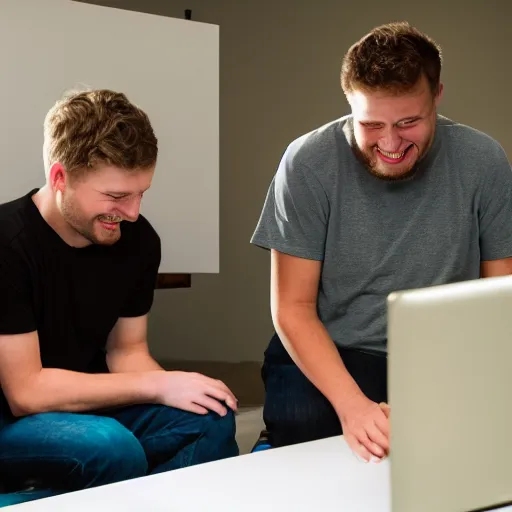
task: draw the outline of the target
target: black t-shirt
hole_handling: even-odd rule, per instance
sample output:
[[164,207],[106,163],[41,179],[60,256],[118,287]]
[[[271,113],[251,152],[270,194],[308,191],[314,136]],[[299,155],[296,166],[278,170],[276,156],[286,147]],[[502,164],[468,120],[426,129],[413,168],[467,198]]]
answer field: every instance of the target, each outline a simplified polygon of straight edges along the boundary
[[111,246],[93,245],[82,248],[74,248],[65,243],[43,218],[31,199],[37,188],[25,196],[0,206],[0,334],[18,334],[38,331],[43,367],[58,368],[91,373],[108,371],[105,360],[105,346],[109,332],[120,317],[136,317],[148,313],[151,307],[161,254],[160,239],[148,221],[141,214],[135,223],[122,222],[120,240]]

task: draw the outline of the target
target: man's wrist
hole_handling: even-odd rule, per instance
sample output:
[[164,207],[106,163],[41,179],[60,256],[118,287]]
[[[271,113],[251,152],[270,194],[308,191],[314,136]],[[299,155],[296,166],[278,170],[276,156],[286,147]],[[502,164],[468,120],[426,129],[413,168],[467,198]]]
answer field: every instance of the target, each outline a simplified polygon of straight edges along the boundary
[[357,385],[353,389],[342,394],[336,397],[335,401],[333,404],[334,409],[339,417],[343,416],[353,405],[355,403],[365,398],[364,394]]
[[153,404],[157,404],[161,402],[162,389],[163,385],[163,376],[166,372],[162,370],[152,371],[142,372],[140,375],[141,380],[140,384],[142,393],[144,396],[145,401]]

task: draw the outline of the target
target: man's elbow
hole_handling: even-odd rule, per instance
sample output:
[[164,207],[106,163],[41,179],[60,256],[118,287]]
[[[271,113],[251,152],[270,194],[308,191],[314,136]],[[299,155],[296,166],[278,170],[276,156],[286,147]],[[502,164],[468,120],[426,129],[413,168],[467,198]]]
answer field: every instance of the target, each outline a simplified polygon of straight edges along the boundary
[[304,303],[294,303],[292,304],[280,304],[282,305],[272,307],[272,318],[274,326],[279,335],[286,337],[294,331],[301,328],[305,322],[317,321],[318,319],[316,304]]
[[13,416],[18,418],[35,414],[45,412],[43,400],[40,400],[40,387],[36,385],[29,385],[28,378],[24,384],[17,389],[8,389],[4,391],[7,402]]
[[31,399],[23,394],[16,394],[13,396],[6,396],[7,400],[10,410],[14,417],[19,418],[31,415],[36,414],[43,411],[39,410],[40,408],[36,407],[35,401]]

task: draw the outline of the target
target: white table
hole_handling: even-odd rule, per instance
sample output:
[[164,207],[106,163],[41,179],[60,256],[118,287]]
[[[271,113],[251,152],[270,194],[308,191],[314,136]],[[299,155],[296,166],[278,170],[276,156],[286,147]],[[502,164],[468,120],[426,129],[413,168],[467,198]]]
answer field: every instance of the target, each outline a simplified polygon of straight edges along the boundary
[[144,511],[159,512],[190,512],[194,511],[223,512],[315,511],[330,512],[390,512],[389,461],[378,464],[361,462],[352,453],[342,436],[309,443],[265,451],[160,474],[17,505],[15,510],[22,512],[50,511],[55,512],[96,512],[107,511],[138,512]]

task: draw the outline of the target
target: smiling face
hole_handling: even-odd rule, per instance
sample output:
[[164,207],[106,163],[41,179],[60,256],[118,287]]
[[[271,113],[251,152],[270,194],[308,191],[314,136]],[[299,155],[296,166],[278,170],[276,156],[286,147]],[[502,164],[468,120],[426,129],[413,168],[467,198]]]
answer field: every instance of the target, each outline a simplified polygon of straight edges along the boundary
[[121,221],[135,222],[138,218],[143,194],[150,187],[155,168],[129,171],[111,166],[102,166],[80,178],[70,179],[60,164],[53,164],[50,174],[56,192],[57,205],[63,221],[62,225],[66,232],[64,237],[74,246],[82,246],[91,244],[112,245],[120,239],[121,235]]
[[354,126],[354,140],[353,149],[372,174],[384,180],[403,180],[412,176],[416,170],[416,165],[427,153],[434,139],[436,120],[436,108],[442,95],[442,86],[437,96],[433,95],[426,79],[422,78],[415,87],[408,92],[399,94],[381,90],[369,91],[357,89],[346,95],[351,106]]

